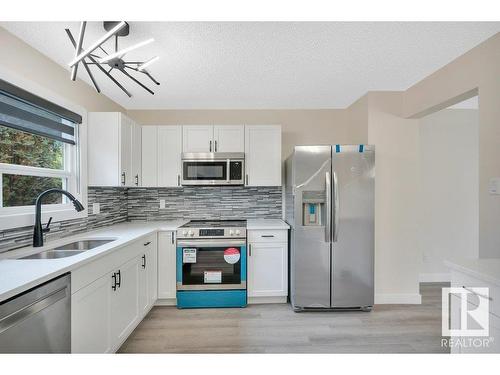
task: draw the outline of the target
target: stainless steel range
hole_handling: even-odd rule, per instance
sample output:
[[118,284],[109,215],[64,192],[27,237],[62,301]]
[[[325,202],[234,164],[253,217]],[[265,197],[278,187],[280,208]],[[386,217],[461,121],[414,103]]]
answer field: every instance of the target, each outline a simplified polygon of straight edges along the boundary
[[193,220],[177,229],[177,245],[176,256],[177,304],[178,308],[227,307],[245,307],[247,303],[247,261],[246,238],[246,221],[236,220],[207,221]]

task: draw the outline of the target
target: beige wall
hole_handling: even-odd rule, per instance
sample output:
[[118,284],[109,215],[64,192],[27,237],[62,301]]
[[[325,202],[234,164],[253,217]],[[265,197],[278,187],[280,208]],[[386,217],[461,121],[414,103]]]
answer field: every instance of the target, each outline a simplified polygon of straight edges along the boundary
[[282,128],[282,153],[284,159],[291,153],[293,145],[300,144],[304,145],[342,143],[367,143],[367,127],[362,121],[350,122],[349,111],[340,109],[321,109],[319,110],[134,110],[128,111],[128,115],[142,125],[178,125],[201,124],[280,124]]
[[367,102],[368,108],[368,142],[376,146],[375,215],[375,303],[420,303],[421,299],[419,291],[418,278],[419,271],[418,266],[421,257],[418,245],[418,235],[417,228],[419,203],[418,199],[419,165],[418,151],[419,153],[418,121],[405,119],[399,116],[402,97],[401,92],[373,92],[368,94]]
[[[0,68],[3,70],[39,85],[68,100],[83,107],[89,111],[125,111],[123,107],[103,95],[98,93],[87,84],[79,80],[75,82],[71,81],[69,77],[70,72],[5,30],[4,28],[0,27]],[[80,70],[80,74],[86,74],[84,71]]]
[[419,120],[420,151],[419,149],[421,176],[419,183],[420,189],[420,210],[421,218],[418,226],[419,232],[419,246],[422,252],[420,275],[420,281],[449,281],[449,269],[444,265],[444,260],[457,260],[463,258],[478,258],[478,235],[479,220],[478,193],[478,109],[446,109],[427,116]]
[[500,220],[500,196],[488,194],[488,184],[491,177],[500,177],[500,33],[497,34],[407,90],[404,94],[403,109],[402,113],[404,117],[420,117],[430,111],[443,108],[451,104],[450,100],[456,102],[466,98],[462,95],[469,92],[468,96],[473,96],[475,92],[479,92],[479,256],[483,258],[500,257],[500,232],[498,228]]

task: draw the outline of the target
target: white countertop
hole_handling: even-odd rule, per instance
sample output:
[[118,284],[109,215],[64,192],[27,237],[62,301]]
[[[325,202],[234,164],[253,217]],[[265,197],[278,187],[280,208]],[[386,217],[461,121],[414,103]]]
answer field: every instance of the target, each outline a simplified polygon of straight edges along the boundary
[[[0,302],[58,276],[82,266],[124,246],[129,243],[149,234],[159,231],[174,231],[189,220],[176,220],[172,221],[144,222],[142,223],[134,222],[123,223],[48,242],[44,247],[34,248],[30,246],[5,253],[0,255]],[[117,239],[112,242],[70,257],[55,259],[15,259],[20,257],[29,255],[82,239],[89,239],[88,238]]]
[[[190,220],[173,220],[171,221],[129,222],[114,225],[57,240],[47,242],[44,247],[36,248],[30,246],[0,254],[0,302],[38,285],[82,266],[124,246],[133,241],[158,231],[173,231]],[[57,259],[18,259],[18,258],[36,253],[75,241],[89,238],[116,239],[109,243],[73,256]],[[285,230],[290,227],[284,221],[276,219],[247,220],[247,230],[262,230],[266,229]]]
[[247,230],[286,230],[290,228],[287,223],[280,219],[247,219]]
[[487,282],[500,286],[500,258],[494,258],[490,259],[465,259],[449,261],[445,261],[446,266],[452,269],[469,275],[473,277],[478,278]]

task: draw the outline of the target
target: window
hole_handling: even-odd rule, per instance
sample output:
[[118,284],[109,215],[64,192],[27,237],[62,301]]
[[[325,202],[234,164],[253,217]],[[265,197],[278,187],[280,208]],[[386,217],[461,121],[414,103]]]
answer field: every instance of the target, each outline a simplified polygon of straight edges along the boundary
[[[82,117],[77,114],[44,99],[27,92],[0,79],[0,219],[14,215],[33,214],[35,201],[40,193],[51,188],[60,188],[71,192],[78,199],[82,201],[80,154],[81,148],[79,133]],[[79,217],[68,202],[66,197],[59,194],[45,196],[43,212],[47,212],[57,220]],[[6,220],[0,220],[1,229],[13,226],[4,226]],[[70,214],[57,217],[56,213],[65,211]],[[23,220],[28,226],[33,220]]]

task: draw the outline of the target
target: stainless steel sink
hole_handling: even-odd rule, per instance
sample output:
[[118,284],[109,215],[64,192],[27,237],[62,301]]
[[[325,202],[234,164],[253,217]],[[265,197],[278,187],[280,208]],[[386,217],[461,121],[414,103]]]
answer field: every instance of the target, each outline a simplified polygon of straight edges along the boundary
[[92,239],[90,240],[83,240],[70,243],[51,249],[38,253],[23,257],[18,259],[54,259],[63,258],[76,255],[105,244],[114,241],[114,239]]
[[67,244],[54,248],[54,250],[70,250],[74,251],[75,250],[84,251],[89,250],[113,241],[113,239],[91,239],[89,240],[83,240],[74,242]]

